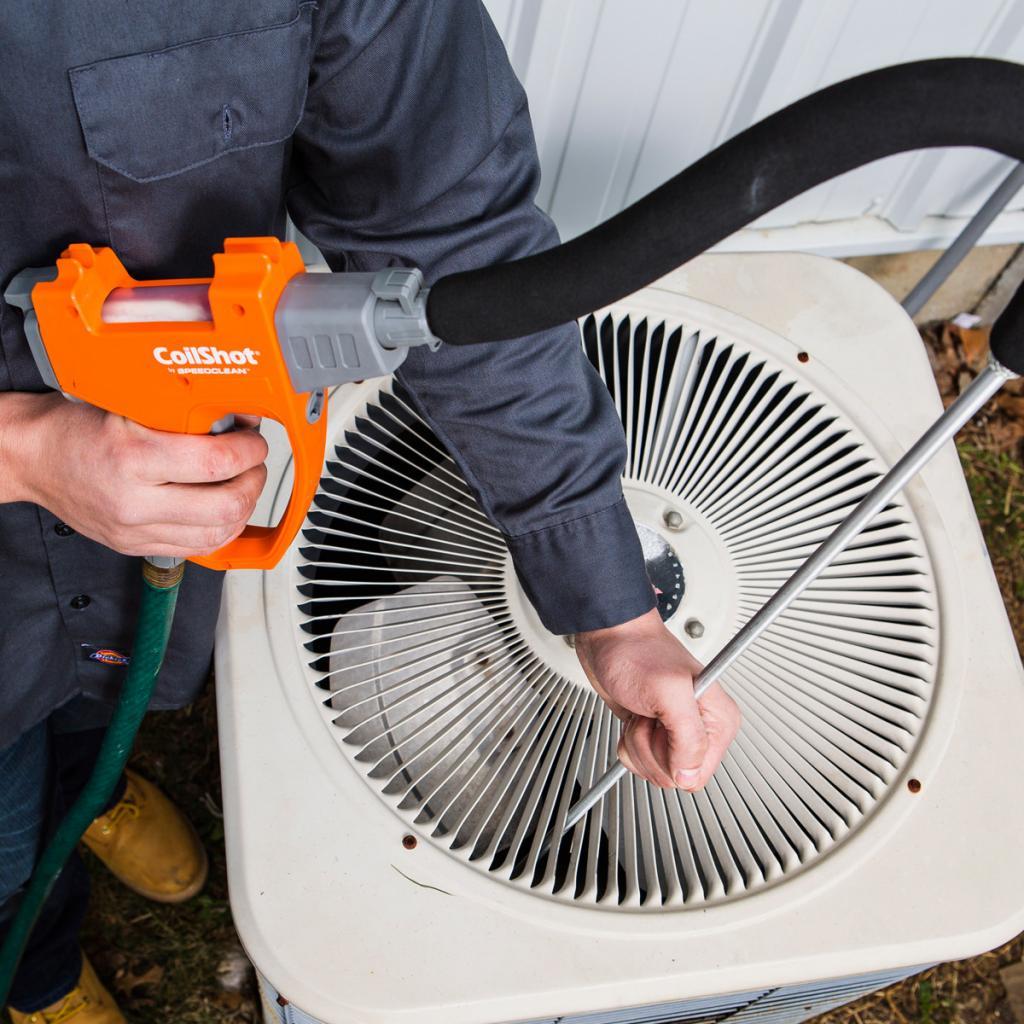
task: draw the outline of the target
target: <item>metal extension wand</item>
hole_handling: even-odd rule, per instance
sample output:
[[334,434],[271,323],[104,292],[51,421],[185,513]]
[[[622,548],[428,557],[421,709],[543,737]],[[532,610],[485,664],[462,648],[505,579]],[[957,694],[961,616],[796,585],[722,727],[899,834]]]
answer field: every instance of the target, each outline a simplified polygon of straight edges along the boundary
[[[985,369],[901,458],[883,476],[842,522],[789,579],[721,650],[694,680],[694,694],[698,699],[753,642],[832,562],[847,545],[961,428],[1008,381],[1018,376],[991,356]],[[582,798],[569,808],[561,834],[565,835],[628,771],[618,760]]]

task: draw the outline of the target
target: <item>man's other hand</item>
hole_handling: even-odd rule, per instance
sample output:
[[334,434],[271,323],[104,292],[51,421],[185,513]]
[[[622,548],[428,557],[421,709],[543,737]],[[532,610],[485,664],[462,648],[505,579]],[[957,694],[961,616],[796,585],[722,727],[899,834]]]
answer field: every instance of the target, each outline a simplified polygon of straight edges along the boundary
[[215,436],[177,434],[150,430],[124,418],[87,405],[70,402],[59,395],[10,395],[20,406],[1,433],[6,465],[15,470],[19,481],[14,494],[7,488],[6,500],[28,500],[42,506],[83,535],[125,554],[185,557],[212,552],[237,537],[248,522],[266,480],[267,443],[252,426]]
[[738,730],[741,716],[735,703],[716,682],[698,701],[693,697],[693,679],[703,667],[663,624],[656,608],[646,614],[618,626],[577,634],[575,643],[577,656],[591,684],[623,725],[617,756],[630,771],[661,788],[676,787],[691,791],[700,790],[712,776]]

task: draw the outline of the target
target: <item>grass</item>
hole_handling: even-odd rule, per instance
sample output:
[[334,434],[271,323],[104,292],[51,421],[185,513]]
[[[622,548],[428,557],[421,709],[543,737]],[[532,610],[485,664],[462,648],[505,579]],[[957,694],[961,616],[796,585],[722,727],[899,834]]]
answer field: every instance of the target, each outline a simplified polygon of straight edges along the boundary
[[211,685],[198,702],[183,711],[150,714],[143,726],[131,765],[174,797],[198,829],[210,857],[210,878],[204,891],[184,906],[153,904],[124,888],[93,858],[86,854],[94,889],[83,935],[84,947],[131,1024],[171,1021],[181,1024],[254,1024],[259,1020],[252,974],[240,951],[228,903],[220,798],[215,701]]
[[993,566],[1000,584],[1019,647],[1024,649],[1024,535],[1024,474],[1018,453],[985,449],[976,439],[961,442],[959,449],[966,476],[986,540]]
[[[151,714],[143,727],[132,765],[171,794],[199,829],[211,858],[210,880],[204,892],[188,904],[176,907],[152,904],[127,891],[93,861],[93,898],[83,937],[84,946],[132,1024],[172,1021],[182,1024],[255,1024],[260,1020],[253,980],[241,953],[228,906],[223,841],[215,707],[211,686],[196,704],[181,712]],[[919,976],[817,1018],[814,1024],[993,1024],[1013,1021],[999,975],[1000,968],[1021,960],[1024,944],[1020,938],[999,949],[959,963],[941,965]],[[1004,417],[999,422],[983,419],[967,428],[958,443],[964,469],[1019,647],[1024,643],[1024,477],[1019,460],[1024,423],[1007,424]]]

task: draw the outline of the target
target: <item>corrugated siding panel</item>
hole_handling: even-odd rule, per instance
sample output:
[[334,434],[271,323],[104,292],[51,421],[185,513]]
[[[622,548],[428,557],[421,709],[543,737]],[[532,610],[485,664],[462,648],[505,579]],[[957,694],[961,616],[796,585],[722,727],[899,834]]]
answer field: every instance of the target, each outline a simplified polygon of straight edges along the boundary
[[[566,238],[582,232],[645,193],[725,139],[782,106],[825,85],[875,67],[935,56],[984,55],[1024,61],[1024,0],[835,0],[824,5],[816,0],[485,0],[529,94],[543,170],[540,198]],[[907,235],[908,248],[925,240],[924,217],[968,217],[1009,168],[1009,161],[988,154],[963,151],[893,157],[825,184],[764,217],[758,228],[785,228],[808,223],[878,218]],[[1010,206],[1024,210],[1024,191]]]
[[[545,1018],[528,1024],[799,1024],[815,1016],[898,981],[925,968],[921,967],[873,973],[853,977],[702,999],[695,999],[652,1006],[617,1009],[590,1014]],[[313,1018],[291,1005],[281,1007],[277,1001],[278,993],[265,977],[258,974],[259,986],[263,1004],[264,1024],[331,1024]]]

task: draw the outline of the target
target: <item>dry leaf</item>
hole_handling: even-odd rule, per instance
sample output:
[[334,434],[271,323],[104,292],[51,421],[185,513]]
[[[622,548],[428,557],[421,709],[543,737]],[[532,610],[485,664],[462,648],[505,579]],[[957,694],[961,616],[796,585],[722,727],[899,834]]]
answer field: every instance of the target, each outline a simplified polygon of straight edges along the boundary
[[217,966],[217,976],[218,982],[222,989],[231,992],[239,992],[248,987],[254,979],[254,973],[252,965],[240,946],[234,946],[227,950]]
[[979,370],[984,366],[989,348],[990,327],[966,328],[960,327],[951,322],[944,325],[944,330],[948,335],[963,362],[974,369]]

